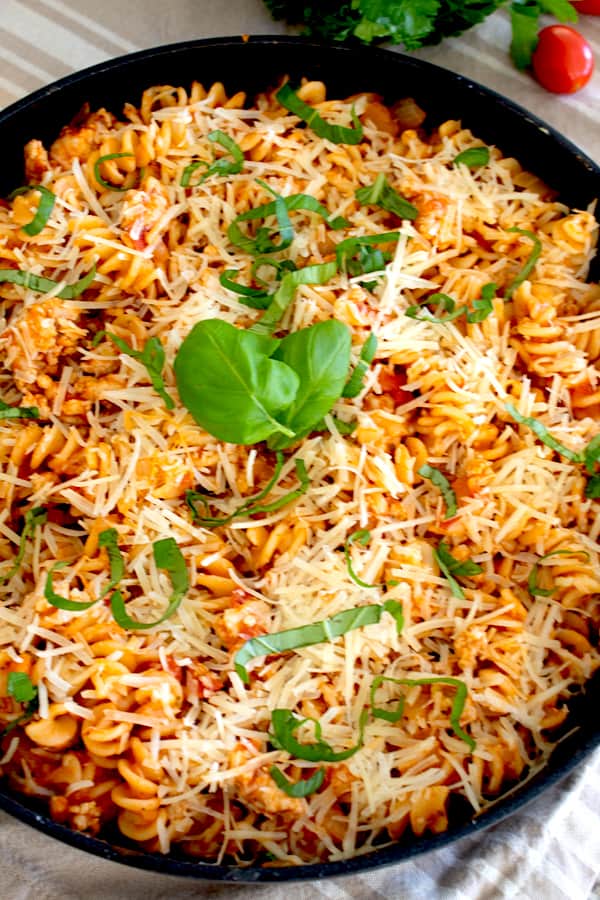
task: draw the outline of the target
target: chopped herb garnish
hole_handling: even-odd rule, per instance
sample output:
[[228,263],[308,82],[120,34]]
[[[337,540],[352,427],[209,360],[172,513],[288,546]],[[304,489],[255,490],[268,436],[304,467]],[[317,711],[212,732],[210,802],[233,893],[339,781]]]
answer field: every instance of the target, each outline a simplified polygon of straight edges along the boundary
[[[483,321],[493,312],[493,299],[496,293],[496,283],[488,283],[481,288],[481,299],[473,300],[472,311],[466,305],[458,306],[453,298],[443,293],[435,293],[426,298],[422,303],[408,307],[405,311],[405,315],[418,321],[426,321],[438,324],[444,324],[455,320],[464,314],[468,323],[473,324]],[[443,311],[444,315],[434,314],[423,304],[437,303],[439,313]]]
[[96,161],[93,168],[95,180],[103,187],[108,190],[122,192],[128,189],[128,187],[112,184],[104,179],[101,174],[100,168],[102,164],[111,160],[122,158],[135,158],[135,154],[128,152],[119,152],[117,153],[112,153],[101,156]]
[[592,499],[600,499],[600,474],[596,474],[589,478],[586,484],[584,493],[587,498]]
[[313,775],[306,779],[302,779],[295,783],[288,780],[284,774],[275,766],[270,767],[270,774],[273,780],[276,784],[287,796],[297,798],[304,798],[314,793],[319,790],[323,783],[325,775],[325,771],[324,767],[320,767]]
[[117,587],[124,575],[125,569],[123,557],[117,543],[118,534],[115,528],[104,529],[99,535],[98,540],[99,547],[105,549],[109,560],[110,574],[110,579],[108,584],[98,599],[102,599]]
[[5,575],[0,577],[1,582],[5,582],[11,579],[18,571],[21,565],[25,552],[27,540],[34,535],[36,528],[44,524],[47,520],[47,511],[45,507],[36,507],[29,510],[25,513],[25,517],[24,526],[20,536],[18,551],[13,564],[10,570]]
[[[334,751],[330,744],[322,740],[322,729],[319,721],[309,717],[299,719],[291,709],[280,708],[273,710],[271,719],[273,731],[269,733],[269,739],[276,749],[287,751],[292,757],[313,762],[341,762],[353,756],[363,745],[366,715],[362,715],[359,724],[359,739],[354,746],[343,751]],[[314,730],[316,741],[312,743],[300,743],[294,736],[294,732],[307,722],[311,722],[314,726]]]
[[456,580],[454,576],[471,576],[479,574],[483,571],[481,566],[468,560],[462,561],[455,558],[450,552],[448,545],[442,540],[433,551],[436,560],[442,572],[448,581],[452,595],[459,599],[465,599],[465,595],[461,587]]
[[580,556],[585,558],[585,560],[589,560],[590,556],[586,551],[574,549],[567,549],[566,548],[552,551],[540,557],[538,561],[534,565],[529,573],[527,585],[529,592],[531,596],[551,597],[555,592],[557,588],[544,589],[538,585],[538,579],[539,567],[542,562],[547,559],[554,556]]
[[88,609],[98,602],[98,598],[88,602],[71,600],[55,593],[53,586],[53,573],[71,564],[67,559],[54,564],[48,571],[44,588],[44,596],[48,603],[59,609],[69,611],[84,611]]
[[402,718],[404,710],[404,696],[401,697],[394,711],[375,707],[375,693],[383,682],[400,685],[411,686],[447,684],[457,689],[451,709],[450,724],[455,734],[466,743],[472,751],[476,748],[476,742],[460,727],[460,718],[463,712],[468,693],[466,684],[461,680],[455,678],[442,676],[413,679],[400,679],[379,675],[374,678],[370,691],[371,712],[374,718],[378,718],[393,723],[397,722]]
[[329,618],[296,628],[252,638],[244,643],[234,656],[235,671],[244,683],[249,683],[249,676],[245,667],[249,661],[256,657],[275,653],[277,654],[320,643],[334,640],[352,630],[379,622],[383,612],[387,612],[395,618],[398,634],[402,631],[403,624],[402,607],[398,602],[391,599],[382,604],[371,605],[346,609]]
[[532,231],[515,227],[507,228],[507,232],[513,232],[529,238],[533,243],[533,248],[527,260],[520,271],[507,288],[504,295],[505,300],[509,300],[515,291],[529,276],[536,264],[541,254],[542,249],[542,245],[540,240]]
[[363,581],[355,572],[350,552],[350,548],[353,543],[358,543],[364,547],[371,539],[371,531],[364,529],[359,529],[350,534],[346,540],[344,546],[344,555],[349,575],[353,582],[360,587],[368,589],[384,586],[379,583],[370,584]]
[[255,333],[264,335],[273,333],[282,317],[294,298],[297,288],[301,285],[318,285],[327,283],[337,272],[337,262],[328,262],[319,264],[308,266],[293,272],[289,272],[284,275],[280,286],[273,296],[270,304],[263,315],[249,330]]
[[375,355],[377,347],[377,339],[375,334],[371,333],[363,345],[359,357],[359,359],[351,376],[347,382],[342,393],[343,398],[355,398],[363,389],[363,380]]
[[[48,293],[54,290],[59,283],[50,279],[17,269],[0,269],[0,282],[12,283],[28,289],[43,293]],[[92,283],[96,275],[96,266],[94,265],[89,273],[76,282],[65,286],[55,295],[62,299],[74,299],[80,296]]]
[[270,302],[271,295],[266,290],[238,284],[233,278],[239,274],[239,270],[233,269],[227,269],[219,277],[220,284],[227,289],[232,291],[241,297],[240,303],[255,309],[266,309]]
[[213,175],[224,175],[237,174],[242,171],[245,159],[243,152],[239,146],[232,138],[222,131],[217,129],[210,132],[207,137],[210,142],[219,144],[231,155],[232,161],[224,157],[214,158],[211,164],[202,160],[192,163],[184,169],[180,182],[181,187],[188,187],[192,174],[201,166],[207,166],[207,170],[197,184],[200,184]]
[[52,212],[55,204],[56,197],[54,193],[42,185],[34,184],[18,188],[9,195],[9,199],[13,199],[15,196],[24,194],[34,190],[39,192],[40,197],[37,209],[33,219],[25,225],[21,225],[21,230],[30,236],[35,236],[41,232],[47,223]]
[[7,724],[0,733],[0,738],[4,737],[18,726],[29,721],[37,710],[39,702],[37,687],[32,683],[28,674],[24,672],[13,672],[8,673],[7,684],[7,695],[12,697],[17,702],[26,704],[23,712],[16,718]]
[[346,272],[352,277],[381,271],[391,259],[391,254],[382,251],[374,245],[397,242],[401,235],[398,231],[358,237],[352,237],[342,240],[336,247],[336,259],[340,271]]
[[35,419],[39,418],[39,411],[37,407],[25,407],[11,406],[0,399],[0,420],[4,419],[23,418]]
[[487,165],[490,159],[490,152],[488,147],[477,147],[467,149],[461,152],[453,159],[453,166],[465,165],[469,168],[476,168]]
[[395,190],[388,182],[384,174],[380,173],[373,184],[360,188],[355,192],[355,196],[361,205],[375,205],[404,219],[415,220],[418,215],[418,209]]
[[357,145],[363,138],[363,128],[357,116],[353,105],[351,113],[354,128],[345,127],[328,123],[320,115],[316,109],[300,99],[295,91],[290,87],[289,83],[285,83],[278,91],[275,96],[279,103],[306,123],[316,135],[337,144]]
[[153,556],[157,568],[166,570],[171,581],[172,591],[166,610],[155,622],[143,623],[130,617],[126,610],[124,601],[121,592],[117,590],[113,593],[110,601],[112,614],[118,625],[125,629],[134,630],[145,630],[155,627],[169,618],[176,612],[189,588],[190,582],[184,558],[174,538],[166,538],[153,543]]
[[596,465],[600,460],[600,433],[591,439],[584,449],[583,454],[583,460],[585,464],[587,472],[590,474],[594,474]]
[[246,517],[261,513],[271,513],[294,501],[308,490],[310,483],[303,459],[295,459],[296,474],[300,482],[300,487],[290,491],[271,503],[267,504],[260,503],[270,492],[279,478],[284,462],[284,457],[282,451],[277,451],[275,469],[271,478],[262,490],[246,500],[232,514],[222,517],[203,516],[199,514],[195,504],[200,502],[206,510],[210,510],[211,497],[205,493],[187,490],[185,496],[186,502],[192,513],[193,521],[202,527],[210,528],[227,525],[234,519],[242,516]]
[[427,463],[417,470],[419,475],[431,481],[434,485],[440,489],[446,505],[446,512],[445,519],[449,519],[455,516],[457,512],[457,502],[456,495],[449,482],[442,472],[432,467]]
[[518,423],[526,426],[546,445],[573,463],[581,463],[584,459],[583,455],[568,448],[551,435],[545,425],[533,417],[523,416],[512,403],[505,404],[505,408],[512,418]]
[[94,336],[93,346],[95,346],[105,337],[109,338],[122,352],[143,364],[146,369],[153,387],[163,400],[167,409],[173,409],[175,405],[173,400],[166,390],[162,374],[165,361],[165,352],[159,337],[152,337],[146,340],[142,351],[137,351],[123,339],[108,331],[100,331]]

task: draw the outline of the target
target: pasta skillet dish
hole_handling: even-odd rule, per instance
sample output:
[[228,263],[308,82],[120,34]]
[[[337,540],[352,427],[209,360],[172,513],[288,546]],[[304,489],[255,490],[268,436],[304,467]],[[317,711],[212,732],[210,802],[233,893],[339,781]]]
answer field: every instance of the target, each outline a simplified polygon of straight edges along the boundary
[[228,96],[222,86],[152,87],[122,114],[84,110],[47,149],[36,139],[25,146],[25,184],[0,204],[0,459],[0,620],[1,772],[13,789],[46,801],[53,819],[94,835],[110,824],[146,849],[233,864],[291,865],[352,857],[409,834],[442,833],[454,815],[482,813],[495,798],[543,766],[563,732],[569,701],[598,668],[598,566],[600,289],[585,282],[598,233],[592,209],[570,211],[542,181],[453,121],[425,130],[425,113],[409,98],[388,107],[373,93],[332,101],[319,81],[287,84],[247,102],[243,92]]

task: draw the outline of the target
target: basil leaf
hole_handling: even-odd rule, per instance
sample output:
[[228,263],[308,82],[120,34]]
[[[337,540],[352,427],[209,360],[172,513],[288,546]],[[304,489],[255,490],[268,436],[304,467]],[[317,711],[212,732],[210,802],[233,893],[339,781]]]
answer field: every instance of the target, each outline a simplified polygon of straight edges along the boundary
[[28,674],[24,672],[16,671],[12,671],[8,673],[7,684],[7,694],[15,699],[18,703],[26,703],[30,702],[36,698],[38,693],[37,688],[32,682]]
[[515,227],[510,227],[506,231],[517,233],[530,239],[533,243],[533,248],[527,260],[520,271],[507,288],[504,297],[508,301],[515,291],[528,277],[531,272],[534,268],[541,254],[542,249],[542,245],[540,240],[532,231]]
[[53,588],[53,573],[71,564],[68,560],[64,560],[54,564],[50,569],[47,574],[44,590],[44,596],[48,603],[56,608],[68,611],[83,611],[88,609],[98,602],[98,598],[88,602],[74,601],[56,594]]
[[490,152],[488,147],[476,147],[467,149],[457,154],[453,161],[453,166],[465,165],[469,168],[476,168],[487,165],[490,159]]
[[21,418],[34,419],[39,418],[39,411],[37,407],[25,407],[11,406],[0,399],[0,420],[5,419]]
[[[353,277],[381,270],[391,258],[390,254],[377,250],[369,250],[373,245],[395,242],[401,237],[398,231],[360,237],[352,237],[341,241],[336,247],[336,260],[340,271],[346,272]],[[358,254],[358,260],[353,258]]]
[[109,560],[110,574],[110,579],[108,584],[98,599],[102,599],[108,594],[119,584],[124,575],[125,569],[123,557],[118,547],[117,540],[118,536],[116,528],[108,528],[99,533],[98,541],[99,547],[106,549]]
[[286,777],[276,766],[271,766],[270,771],[271,777],[276,784],[287,796],[297,798],[304,798],[314,793],[319,790],[323,783],[325,775],[325,769],[321,767],[310,777],[306,779],[302,779],[295,783],[290,781]]
[[512,2],[510,9],[512,36],[510,51],[511,58],[518,69],[523,70],[531,64],[532,57],[538,43],[539,18],[541,10],[537,0],[521,0],[521,2]]
[[361,205],[375,205],[404,219],[415,220],[418,215],[418,209],[395,190],[387,181],[384,174],[380,173],[373,184],[359,189],[355,191],[355,197]]
[[[357,420],[346,422],[332,415],[332,422],[339,434],[344,436],[353,434],[358,426]],[[316,432],[329,431],[329,428],[324,418],[313,426],[312,430]]]
[[[42,293],[47,293],[55,289],[59,282],[21,270],[11,269],[0,269],[0,282],[11,283]],[[96,275],[96,266],[94,265],[89,273],[73,284],[67,285],[61,289],[56,296],[63,299],[74,299],[81,295],[91,284],[94,280]]]
[[296,373],[299,378],[299,389],[287,408],[280,416],[280,421],[294,434],[291,438],[275,433],[268,440],[268,445],[274,449],[281,449],[294,443],[312,430],[313,426],[323,418],[342,394],[350,363],[351,337],[349,328],[343,323],[330,319],[289,334],[280,343],[273,355],[273,360],[279,360]]
[[285,272],[296,271],[297,267],[293,260],[289,259],[277,260],[267,257],[256,257],[251,264],[251,275],[257,282],[265,287],[270,287],[269,283],[258,276],[258,270],[263,267],[269,267],[274,268],[276,273],[275,278],[279,282]]
[[334,277],[337,271],[337,262],[328,262],[304,267],[284,275],[280,286],[273,296],[270,304],[263,315],[248,331],[262,335],[269,335],[275,330],[277,325],[294,298],[297,286],[306,285],[324,284]]
[[114,159],[125,158],[135,158],[135,154],[128,152],[121,152],[117,153],[112,153],[101,156],[96,161],[93,168],[95,180],[104,188],[111,191],[123,192],[129,189],[123,186],[114,185],[104,179],[101,174],[100,168],[103,163]]
[[207,511],[210,506],[210,498],[203,492],[187,491],[185,496],[186,502],[192,513],[193,521],[203,527],[211,528],[227,524],[237,517],[254,515],[260,513],[270,513],[292,502],[307,491],[310,485],[310,480],[307,474],[304,461],[300,459],[295,460],[296,473],[301,486],[291,491],[269,504],[260,504],[260,501],[268,495],[279,477],[284,461],[283,455],[279,450],[276,455],[276,464],[274,472],[270,480],[261,491],[244,501],[240,507],[228,516],[218,517],[201,516],[196,509],[195,503],[200,502]]
[[429,464],[425,464],[417,470],[418,474],[432,482],[435,486],[439,488],[443,496],[446,506],[446,512],[445,519],[453,518],[457,513],[457,502],[456,495],[449,482],[442,472],[432,467]]
[[[269,733],[269,739],[275,748],[289,752],[294,758],[315,762],[341,762],[351,757],[363,746],[365,717],[361,717],[359,739],[356,745],[346,750],[337,752],[326,742],[322,740],[322,729],[319,721],[310,717],[299,719],[291,709],[273,709],[271,722],[274,731]],[[300,743],[294,736],[294,732],[305,723],[309,721],[313,723],[316,741],[308,744]]]
[[594,474],[596,463],[600,462],[600,433],[591,439],[584,449],[583,454],[583,459],[585,463],[586,469],[589,474]]
[[207,137],[210,142],[219,144],[232,155],[233,161],[223,157],[218,159],[214,158],[212,164],[202,161],[197,161],[189,165],[184,169],[180,182],[181,187],[188,187],[192,175],[199,166],[206,166],[207,170],[197,184],[200,184],[213,175],[222,175],[237,174],[242,171],[245,158],[243,152],[237,143],[229,135],[218,129],[210,132]]
[[266,336],[239,329],[220,319],[207,319],[196,324],[181,345],[175,360],[175,375],[181,399],[197,423],[222,441],[240,444],[252,444],[265,439],[277,431],[291,438],[294,432],[275,418],[290,406],[298,391],[300,381],[296,372],[279,360],[270,359],[281,342]]
[[34,190],[40,192],[40,197],[37,209],[33,219],[26,225],[21,226],[21,230],[30,236],[35,236],[41,232],[47,223],[54,208],[56,197],[54,193],[42,185],[34,184],[18,188],[11,192],[8,199],[12,200],[15,196],[24,194]]
[[[454,320],[467,312],[467,306],[457,307],[453,298],[443,293],[436,292],[428,297],[422,303],[408,307],[405,311],[405,315],[410,318],[420,321],[427,321],[439,324],[443,324]],[[438,309],[446,313],[445,315],[435,315],[423,304],[428,303],[438,303]]]
[[364,344],[361,350],[358,362],[351,376],[347,382],[342,392],[343,398],[355,398],[363,389],[363,379],[368,370],[369,366],[374,359],[377,347],[377,338],[372,331]]
[[540,557],[538,561],[534,565],[529,573],[527,585],[530,595],[533,596],[549,597],[555,593],[556,588],[546,589],[539,587],[537,581],[538,577],[539,565],[545,560],[551,557],[561,555],[569,556],[570,555],[583,557],[588,562],[590,558],[589,552],[572,549],[557,549],[546,554]]
[[351,112],[354,128],[340,126],[327,123],[320,115],[316,109],[300,99],[295,91],[290,87],[289,83],[285,83],[278,91],[275,96],[279,103],[306,123],[316,135],[337,144],[345,144],[354,145],[359,144],[363,136],[363,128],[357,117],[353,106]]
[[532,417],[523,416],[512,403],[505,404],[505,408],[512,418],[518,423],[526,426],[546,445],[573,463],[579,463],[583,462],[583,455],[568,448],[553,437],[544,424]]
[[464,592],[454,577],[454,575],[465,576],[470,576],[480,574],[483,570],[481,566],[470,561],[461,561],[453,557],[446,542],[441,541],[437,547],[433,549],[434,556],[442,572],[448,581],[452,595],[459,599],[465,599]]
[[3,582],[9,581],[17,572],[20,568],[25,552],[27,539],[33,536],[36,528],[44,524],[47,520],[47,511],[45,507],[36,507],[26,511],[24,526],[20,536],[18,551],[11,569],[4,575],[0,579]]
[[379,622],[384,610],[395,618],[398,635],[403,627],[402,607],[398,602],[390,599],[382,605],[371,605],[346,609],[329,618],[303,626],[257,637],[247,640],[237,652],[234,657],[235,670],[243,682],[248,684],[250,680],[245,665],[255,657],[284,652],[328,641],[334,640],[352,630]]
[[478,323],[486,320],[493,311],[493,299],[495,298],[497,288],[495,283],[488,283],[481,288],[481,298],[473,301],[472,307],[472,311],[467,311],[466,316],[467,322],[471,324]]
[[585,491],[585,497],[592,499],[600,499],[600,474],[596,474],[589,478],[586,484]]
[[578,20],[578,13],[576,7],[566,0],[538,0],[541,9],[545,12],[555,16],[561,22],[567,22],[576,23]]
[[384,586],[380,583],[368,584],[358,577],[354,569],[350,552],[350,548],[353,543],[358,543],[364,547],[371,539],[371,532],[365,529],[359,529],[350,534],[346,540],[344,546],[344,555],[349,575],[352,580],[360,587],[368,589]]
[[371,711],[374,718],[379,718],[392,723],[399,721],[403,714],[404,697],[401,698],[395,711],[390,711],[375,707],[374,702],[375,693],[382,683],[386,682],[400,685],[411,686],[446,684],[456,688],[456,692],[450,713],[450,722],[453,732],[468,745],[472,752],[476,747],[476,742],[460,727],[460,718],[463,712],[468,693],[466,683],[456,678],[441,676],[413,679],[398,679],[379,675],[373,680],[370,693]]
[[172,537],[153,542],[153,555],[157,568],[166,570],[171,581],[172,591],[166,610],[156,621],[148,623],[142,623],[130,617],[126,610],[121,592],[117,590],[111,595],[111,609],[114,619],[122,628],[132,630],[147,630],[160,624],[172,616],[178,609],[183,598],[189,589],[190,583],[184,558],[177,544]]
[[146,369],[152,385],[163,401],[167,409],[174,409],[175,403],[166,390],[162,374],[165,361],[165,352],[159,337],[152,337],[146,340],[142,351],[138,351],[131,347],[126,341],[114,334],[107,331],[100,331],[94,336],[93,346],[97,345],[104,336],[110,339],[122,352],[143,364]]
[[[348,222],[342,217],[331,217],[328,210],[313,197],[307,194],[300,193],[285,197],[276,194],[276,200],[251,209],[237,216],[228,227],[227,234],[230,241],[242,250],[252,255],[269,254],[285,249],[291,244],[293,237],[293,231],[287,212],[301,210],[318,213],[334,231],[348,226]],[[286,233],[281,235],[282,239],[279,244],[274,244],[268,229],[259,229],[254,238],[248,236],[240,229],[240,223],[264,219],[273,215],[277,215],[280,231],[283,224]],[[276,193],[267,184],[258,181],[272,193]]]
[[229,269],[223,272],[219,277],[220,284],[227,289],[241,296],[240,302],[249,307],[256,309],[264,309],[269,305],[270,299],[270,295],[267,291],[239,284],[232,280],[233,276],[239,275],[239,270]]

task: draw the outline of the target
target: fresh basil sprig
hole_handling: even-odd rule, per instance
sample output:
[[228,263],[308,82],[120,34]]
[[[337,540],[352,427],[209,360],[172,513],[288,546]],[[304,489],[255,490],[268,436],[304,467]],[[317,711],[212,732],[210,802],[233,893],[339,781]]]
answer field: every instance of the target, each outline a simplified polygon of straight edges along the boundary
[[21,418],[34,419],[39,418],[39,411],[37,407],[27,407],[11,406],[0,399],[0,420],[5,419]]
[[204,516],[199,513],[195,505],[200,502],[205,510],[209,510],[212,498],[204,492],[187,490],[185,496],[186,502],[191,511],[194,522],[202,527],[211,528],[227,525],[236,518],[273,512],[292,502],[307,491],[310,486],[310,480],[306,471],[303,459],[295,459],[296,474],[300,482],[300,487],[288,492],[271,503],[265,504],[259,503],[268,495],[279,478],[284,462],[283,452],[278,451],[276,455],[276,464],[273,475],[263,489],[246,500],[233,512],[229,515],[220,517]]
[[242,171],[245,158],[243,152],[237,143],[228,135],[221,130],[216,129],[207,134],[208,141],[219,144],[231,155],[232,161],[224,157],[214,158],[211,164],[203,160],[193,162],[184,169],[180,182],[181,187],[188,187],[193,174],[200,166],[205,166],[207,170],[200,179],[198,185],[213,175],[224,175],[237,174]]
[[100,331],[94,337],[93,346],[95,346],[105,337],[109,338],[122,352],[144,365],[154,389],[163,400],[167,409],[173,409],[175,405],[173,400],[166,390],[162,372],[165,361],[165,352],[159,337],[152,337],[146,340],[142,351],[136,350],[123,339],[108,331]]
[[481,566],[468,560],[464,561],[458,560],[451,554],[447,542],[441,541],[433,551],[436,560],[440,569],[448,581],[452,595],[459,599],[465,599],[465,595],[461,587],[454,576],[471,576],[479,574],[483,571]]
[[155,622],[143,623],[135,620],[127,613],[122,595],[119,590],[115,590],[110,601],[112,613],[115,620],[122,628],[130,630],[147,630],[160,624],[172,616],[179,607],[190,586],[190,582],[184,558],[174,538],[166,538],[153,543],[153,556],[157,568],[166,570],[171,581],[172,592],[165,611]]
[[533,566],[529,574],[527,584],[528,590],[531,596],[551,597],[555,592],[556,588],[545,589],[538,586],[538,578],[539,566],[545,560],[551,557],[560,555],[569,556],[580,556],[589,561],[590,556],[587,551],[566,548],[552,551],[540,557],[538,561]]
[[[59,282],[21,270],[13,269],[0,269],[0,283],[12,283],[28,289],[42,293],[48,293],[56,288]],[[96,267],[94,264],[89,273],[74,283],[65,286],[55,295],[62,299],[74,299],[81,295],[94,281],[96,274]]]
[[36,507],[29,510],[25,513],[25,519],[23,529],[20,536],[18,550],[13,564],[10,570],[4,575],[0,577],[0,581],[5,582],[10,580],[18,571],[21,565],[25,552],[27,540],[34,535],[36,528],[44,524],[47,520],[47,511],[45,507]]
[[363,137],[363,128],[357,116],[353,105],[351,112],[354,128],[345,127],[328,123],[320,115],[316,109],[300,99],[295,91],[290,87],[289,83],[285,83],[278,91],[275,96],[279,103],[306,123],[317,136],[329,140],[333,143],[354,145],[359,144]]
[[302,779],[295,783],[290,781],[276,766],[271,766],[270,771],[271,777],[276,784],[287,796],[295,798],[304,798],[314,793],[319,790],[323,783],[325,775],[325,768],[321,767],[311,776],[306,779]]
[[[415,320],[432,322],[438,324],[444,324],[455,320],[465,314],[468,324],[474,324],[484,321],[493,311],[493,300],[496,294],[497,287],[495,283],[490,282],[481,288],[481,298],[473,301],[471,310],[467,305],[458,306],[453,298],[443,293],[435,293],[427,297],[423,303],[410,306],[405,311],[406,316]],[[443,311],[444,315],[432,314],[425,304],[430,304],[437,303],[439,311]]]
[[395,190],[388,182],[384,173],[379,173],[372,185],[365,186],[355,191],[355,197],[361,205],[374,205],[394,214],[403,219],[414,220],[418,215],[418,209]]
[[507,301],[510,299],[517,288],[526,280],[536,264],[542,252],[542,245],[540,240],[531,230],[523,229],[516,227],[510,227],[507,231],[519,234],[530,239],[533,244],[533,248],[527,260],[515,278],[510,283],[505,292],[504,297]]
[[436,469],[428,464],[424,464],[417,471],[420,476],[429,480],[440,489],[446,505],[446,512],[445,519],[453,518],[457,513],[457,500],[456,495],[449,482],[440,470]]
[[476,147],[467,149],[456,155],[453,161],[453,166],[465,165],[469,168],[476,168],[487,165],[490,159],[490,152],[488,147]]
[[47,223],[54,208],[56,197],[54,193],[44,186],[37,184],[33,184],[20,187],[11,192],[8,199],[12,199],[17,196],[27,193],[34,190],[39,192],[40,197],[37,209],[33,219],[25,225],[21,225],[21,230],[30,236],[35,236],[41,232]]
[[96,161],[93,168],[95,180],[103,187],[108,190],[118,192],[125,192],[128,188],[124,186],[114,185],[104,179],[101,174],[100,168],[103,163],[114,159],[125,158],[135,158],[135,154],[128,152],[120,152],[116,153],[112,153],[101,156]]
[[384,603],[351,608],[340,612],[329,618],[303,626],[253,638],[246,641],[234,656],[234,664],[236,672],[244,683],[248,684],[250,679],[246,667],[247,663],[255,657],[277,653],[281,653],[324,642],[331,641],[355,629],[379,622],[384,611],[394,617],[399,635],[403,626],[402,606],[397,601],[390,599]]
[[[319,721],[311,717],[299,718],[291,709],[279,708],[273,710],[271,719],[273,731],[269,733],[269,738],[273,746],[277,749],[289,752],[294,758],[314,762],[325,762],[334,763],[346,760],[353,756],[363,746],[364,738],[364,731],[367,715],[362,714],[359,724],[359,739],[355,745],[343,751],[334,751],[330,744],[322,740],[322,729]],[[311,722],[314,726],[316,741],[311,743],[300,743],[293,734],[306,722]]]
[[379,675],[373,679],[370,691],[371,712],[374,718],[379,718],[391,723],[396,723],[401,719],[404,713],[404,695],[399,699],[396,709],[392,710],[375,707],[375,693],[384,682],[410,687],[424,685],[447,684],[454,687],[456,691],[452,705],[450,717],[450,724],[454,733],[468,745],[472,752],[476,747],[476,742],[460,727],[460,720],[468,694],[468,690],[464,681],[452,677],[436,676],[414,679],[400,679]]

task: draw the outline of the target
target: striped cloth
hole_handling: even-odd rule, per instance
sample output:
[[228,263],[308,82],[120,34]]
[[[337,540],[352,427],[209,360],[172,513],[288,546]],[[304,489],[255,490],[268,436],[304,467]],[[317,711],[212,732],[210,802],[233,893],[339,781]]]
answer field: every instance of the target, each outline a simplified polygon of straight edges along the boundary
[[[465,900],[493,900],[497,898],[541,898],[547,900],[587,900],[600,873],[600,751],[574,775],[501,825],[416,860],[366,874],[284,887],[256,886],[199,887],[183,880],[139,871],[86,856],[80,851],[61,845],[0,813],[0,845],[3,900],[104,900],[108,897],[131,900],[190,900],[200,895],[231,900],[263,900],[325,898],[329,900],[367,900],[382,898]],[[189,38],[246,33],[279,33],[286,30],[281,23],[273,23],[261,0],[13,0],[0,0],[0,107],[69,72],[126,52]],[[519,102],[560,130],[596,160],[600,161],[600,64],[590,84],[578,95],[557,97],[546,93],[526,74],[515,71],[507,57],[510,29],[507,13],[499,12],[461,38],[449,40],[439,47],[419,51],[415,55],[471,77]],[[580,25],[600,61],[600,19],[585,18]]]

